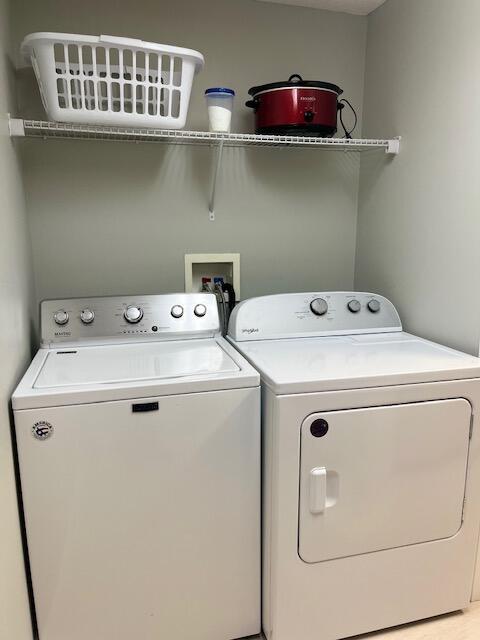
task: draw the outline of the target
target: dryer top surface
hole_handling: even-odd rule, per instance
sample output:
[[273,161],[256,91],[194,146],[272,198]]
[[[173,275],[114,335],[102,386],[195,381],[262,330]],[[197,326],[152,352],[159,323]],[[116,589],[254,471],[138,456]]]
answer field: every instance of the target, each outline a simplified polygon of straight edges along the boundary
[[283,394],[341,390],[475,378],[480,378],[480,359],[403,332],[271,340],[233,343],[260,373],[263,381],[276,394]]

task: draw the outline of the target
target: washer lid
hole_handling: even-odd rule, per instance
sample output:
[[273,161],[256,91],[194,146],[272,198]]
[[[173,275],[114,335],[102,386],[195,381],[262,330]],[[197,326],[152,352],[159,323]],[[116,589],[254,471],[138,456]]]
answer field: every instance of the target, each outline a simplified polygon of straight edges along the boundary
[[265,384],[278,394],[328,391],[480,377],[480,359],[402,332],[390,333],[256,341],[233,343],[260,373]]
[[46,359],[34,384],[34,388],[55,388],[74,385],[109,384],[123,382],[196,376],[238,372],[240,368],[215,341],[206,340],[179,341],[162,343],[89,347],[51,350]]
[[152,397],[255,387],[259,386],[259,375],[240,354],[221,336],[209,339],[150,342],[48,349],[41,347],[11,398],[15,409],[26,409]]

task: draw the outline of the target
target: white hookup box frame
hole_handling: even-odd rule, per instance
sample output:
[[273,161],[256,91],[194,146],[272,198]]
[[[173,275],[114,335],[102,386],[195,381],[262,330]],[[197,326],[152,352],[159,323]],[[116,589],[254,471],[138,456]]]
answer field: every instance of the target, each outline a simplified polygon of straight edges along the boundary
[[194,74],[203,68],[204,59],[202,54],[194,50],[146,42],[136,39],[102,35],[98,36],[42,32],[29,34],[22,43],[22,54],[32,65],[39,85],[42,101],[49,118],[55,121],[88,124],[174,129],[180,129],[185,126]]
[[202,276],[211,276],[213,281],[214,276],[224,276],[229,283],[233,285],[235,291],[237,303],[241,299],[240,284],[240,253],[221,253],[219,254],[185,254],[185,292],[200,292],[202,289]]

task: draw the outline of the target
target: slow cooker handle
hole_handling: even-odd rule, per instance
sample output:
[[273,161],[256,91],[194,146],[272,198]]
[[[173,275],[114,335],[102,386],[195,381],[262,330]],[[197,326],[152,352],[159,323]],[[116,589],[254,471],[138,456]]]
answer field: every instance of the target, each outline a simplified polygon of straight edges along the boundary
[[303,82],[303,78],[298,74],[294,74],[289,77],[288,82],[292,82],[295,77],[297,80],[297,82]]
[[260,99],[256,97],[252,100],[250,100],[246,101],[245,106],[249,107],[254,109],[254,112],[256,112],[258,108],[260,103]]

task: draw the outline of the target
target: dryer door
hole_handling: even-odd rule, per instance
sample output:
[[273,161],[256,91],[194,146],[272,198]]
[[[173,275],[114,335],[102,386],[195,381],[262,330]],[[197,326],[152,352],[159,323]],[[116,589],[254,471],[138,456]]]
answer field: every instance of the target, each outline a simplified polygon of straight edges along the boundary
[[454,535],[461,528],[469,444],[471,405],[464,399],[447,400],[313,414],[306,418],[301,428],[300,496],[299,509],[299,555],[305,562],[312,563],[446,538]]

